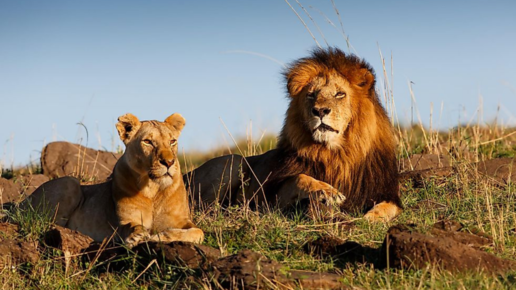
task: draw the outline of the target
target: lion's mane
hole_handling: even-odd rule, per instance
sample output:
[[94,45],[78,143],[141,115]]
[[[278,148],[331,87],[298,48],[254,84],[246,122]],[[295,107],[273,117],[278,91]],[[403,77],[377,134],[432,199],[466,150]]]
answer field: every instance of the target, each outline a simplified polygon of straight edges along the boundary
[[[284,73],[290,103],[286,115],[285,122],[279,137],[278,148],[281,157],[276,161],[277,170],[267,188],[272,191],[277,185],[290,176],[303,173],[330,184],[341,191],[347,198],[343,208],[347,210],[367,210],[380,201],[391,201],[401,207],[398,194],[398,173],[396,159],[396,139],[387,114],[376,93],[374,72],[369,64],[353,55],[347,55],[336,47],[325,50],[321,49],[314,50],[310,56],[293,62]],[[330,77],[332,72],[336,72],[355,86],[355,94],[351,99],[352,117],[347,127],[340,137],[339,146],[329,147],[313,141],[311,133],[304,128],[302,120],[303,98],[306,93],[305,87],[315,76]]]

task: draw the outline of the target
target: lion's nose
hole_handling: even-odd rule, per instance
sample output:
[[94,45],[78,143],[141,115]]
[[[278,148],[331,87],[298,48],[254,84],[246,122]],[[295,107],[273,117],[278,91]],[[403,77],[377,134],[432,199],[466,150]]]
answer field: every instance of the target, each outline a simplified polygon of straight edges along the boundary
[[331,112],[331,109],[326,107],[322,108],[312,108],[312,113],[314,116],[318,116],[318,117],[322,118],[327,115]]
[[171,159],[161,158],[160,161],[160,163],[168,168],[169,168],[175,163],[175,159]]

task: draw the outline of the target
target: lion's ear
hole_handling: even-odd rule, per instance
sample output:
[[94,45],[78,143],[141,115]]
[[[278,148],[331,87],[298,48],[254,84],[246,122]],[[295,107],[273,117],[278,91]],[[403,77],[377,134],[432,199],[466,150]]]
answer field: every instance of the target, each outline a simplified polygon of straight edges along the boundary
[[139,129],[141,125],[141,124],[137,117],[129,113],[128,113],[124,115],[123,115],[118,118],[118,122],[116,125],[117,130],[119,134],[121,140],[126,144],[131,140]]
[[165,123],[166,123],[171,126],[175,129],[180,132],[183,128],[185,126],[185,122],[186,122],[184,118],[181,114],[177,113],[175,113],[166,118]]
[[305,63],[301,62],[303,63],[298,63],[293,65],[285,74],[287,83],[287,89],[290,96],[293,97],[299,94],[312,80],[317,74],[317,70],[314,66],[309,63]]
[[375,78],[373,74],[369,69],[365,68],[361,68],[358,75],[360,76],[358,80],[357,81],[357,86],[365,88],[369,90],[374,83],[375,82]]

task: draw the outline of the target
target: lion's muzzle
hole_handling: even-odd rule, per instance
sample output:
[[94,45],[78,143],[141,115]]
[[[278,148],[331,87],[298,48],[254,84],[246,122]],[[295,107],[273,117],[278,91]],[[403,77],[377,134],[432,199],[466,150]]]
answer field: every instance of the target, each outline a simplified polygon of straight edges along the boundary
[[318,130],[322,132],[330,132],[337,133],[338,135],[339,131],[324,123],[322,123],[314,130]]
[[324,116],[328,115],[331,111],[331,109],[327,107],[320,108],[314,107],[311,111],[313,115],[322,119]]

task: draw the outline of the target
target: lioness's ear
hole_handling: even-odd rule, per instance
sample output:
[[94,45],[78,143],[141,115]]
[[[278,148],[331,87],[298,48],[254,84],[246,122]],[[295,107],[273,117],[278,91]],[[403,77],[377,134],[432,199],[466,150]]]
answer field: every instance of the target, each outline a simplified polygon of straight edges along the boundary
[[185,126],[185,122],[186,122],[184,118],[181,114],[177,113],[175,113],[166,118],[164,122],[168,124],[180,132],[183,128]]
[[123,115],[118,118],[118,122],[116,125],[117,130],[119,134],[121,140],[126,144],[131,140],[139,129],[141,125],[141,124],[137,117],[129,113],[128,113],[124,115]]
[[299,94],[312,80],[317,74],[317,70],[314,64],[305,61],[296,63],[289,68],[284,74],[286,78],[287,85],[287,89],[290,96],[293,97]]
[[369,90],[374,83],[375,81],[375,78],[373,74],[369,69],[365,68],[361,68],[359,71],[359,76],[360,76],[357,82],[357,86],[365,88]]

